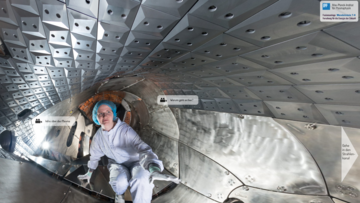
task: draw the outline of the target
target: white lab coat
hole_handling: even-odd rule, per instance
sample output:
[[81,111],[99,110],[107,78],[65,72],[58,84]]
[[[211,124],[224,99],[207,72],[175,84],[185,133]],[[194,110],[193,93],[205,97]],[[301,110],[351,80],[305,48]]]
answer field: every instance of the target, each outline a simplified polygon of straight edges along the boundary
[[110,172],[110,184],[116,193],[120,195],[124,193],[130,184],[132,197],[134,203],[149,203],[151,200],[153,185],[148,183],[150,173],[146,170],[151,162],[160,165],[161,172],[164,169],[162,161],[158,159],[157,155],[152,151],[151,147],[142,141],[137,133],[126,123],[117,118],[117,122],[113,129],[108,132],[104,131],[101,132],[102,128],[99,128],[92,141],[90,148],[90,159],[87,166],[92,169],[96,169],[100,158],[105,155],[109,158],[108,168]]

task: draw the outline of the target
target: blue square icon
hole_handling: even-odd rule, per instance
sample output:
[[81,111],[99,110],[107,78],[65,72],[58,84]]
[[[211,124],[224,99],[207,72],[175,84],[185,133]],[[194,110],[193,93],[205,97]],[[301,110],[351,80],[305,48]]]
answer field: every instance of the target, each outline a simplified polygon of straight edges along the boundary
[[330,3],[323,3],[322,5],[322,9],[325,10],[330,10]]

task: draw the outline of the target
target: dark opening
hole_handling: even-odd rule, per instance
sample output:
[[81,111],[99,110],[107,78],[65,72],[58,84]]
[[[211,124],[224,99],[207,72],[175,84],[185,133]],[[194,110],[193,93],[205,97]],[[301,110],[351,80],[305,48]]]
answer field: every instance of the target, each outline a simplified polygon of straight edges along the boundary
[[67,147],[70,147],[72,144],[73,139],[77,125],[77,121],[76,120],[70,131],[67,141]]

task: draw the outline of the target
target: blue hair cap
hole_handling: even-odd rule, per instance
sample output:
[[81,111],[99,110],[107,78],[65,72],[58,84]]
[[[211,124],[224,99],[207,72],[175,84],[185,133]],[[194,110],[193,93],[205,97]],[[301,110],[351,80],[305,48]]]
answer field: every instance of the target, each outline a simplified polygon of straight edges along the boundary
[[106,105],[110,107],[113,113],[113,119],[114,117],[113,121],[115,121],[117,116],[116,113],[116,106],[113,102],[106,100],[102,100],[98,102],[97,102],[93,109],[92,114],[93,121],[98,125],[101,125],[98,120],[97,118],[98,108],[102,105]]

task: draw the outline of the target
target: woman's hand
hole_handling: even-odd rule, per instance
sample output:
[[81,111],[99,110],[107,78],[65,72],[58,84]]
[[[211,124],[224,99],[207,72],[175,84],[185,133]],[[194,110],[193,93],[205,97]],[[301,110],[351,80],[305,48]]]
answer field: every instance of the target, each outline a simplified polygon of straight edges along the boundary
[[90,183],[91,175],[92,177],[92,172],[90,172],[90,169],[86,174],[82,175],[80,175],[79,174],[78,179],[83,180],[87,180],[87,183]]

